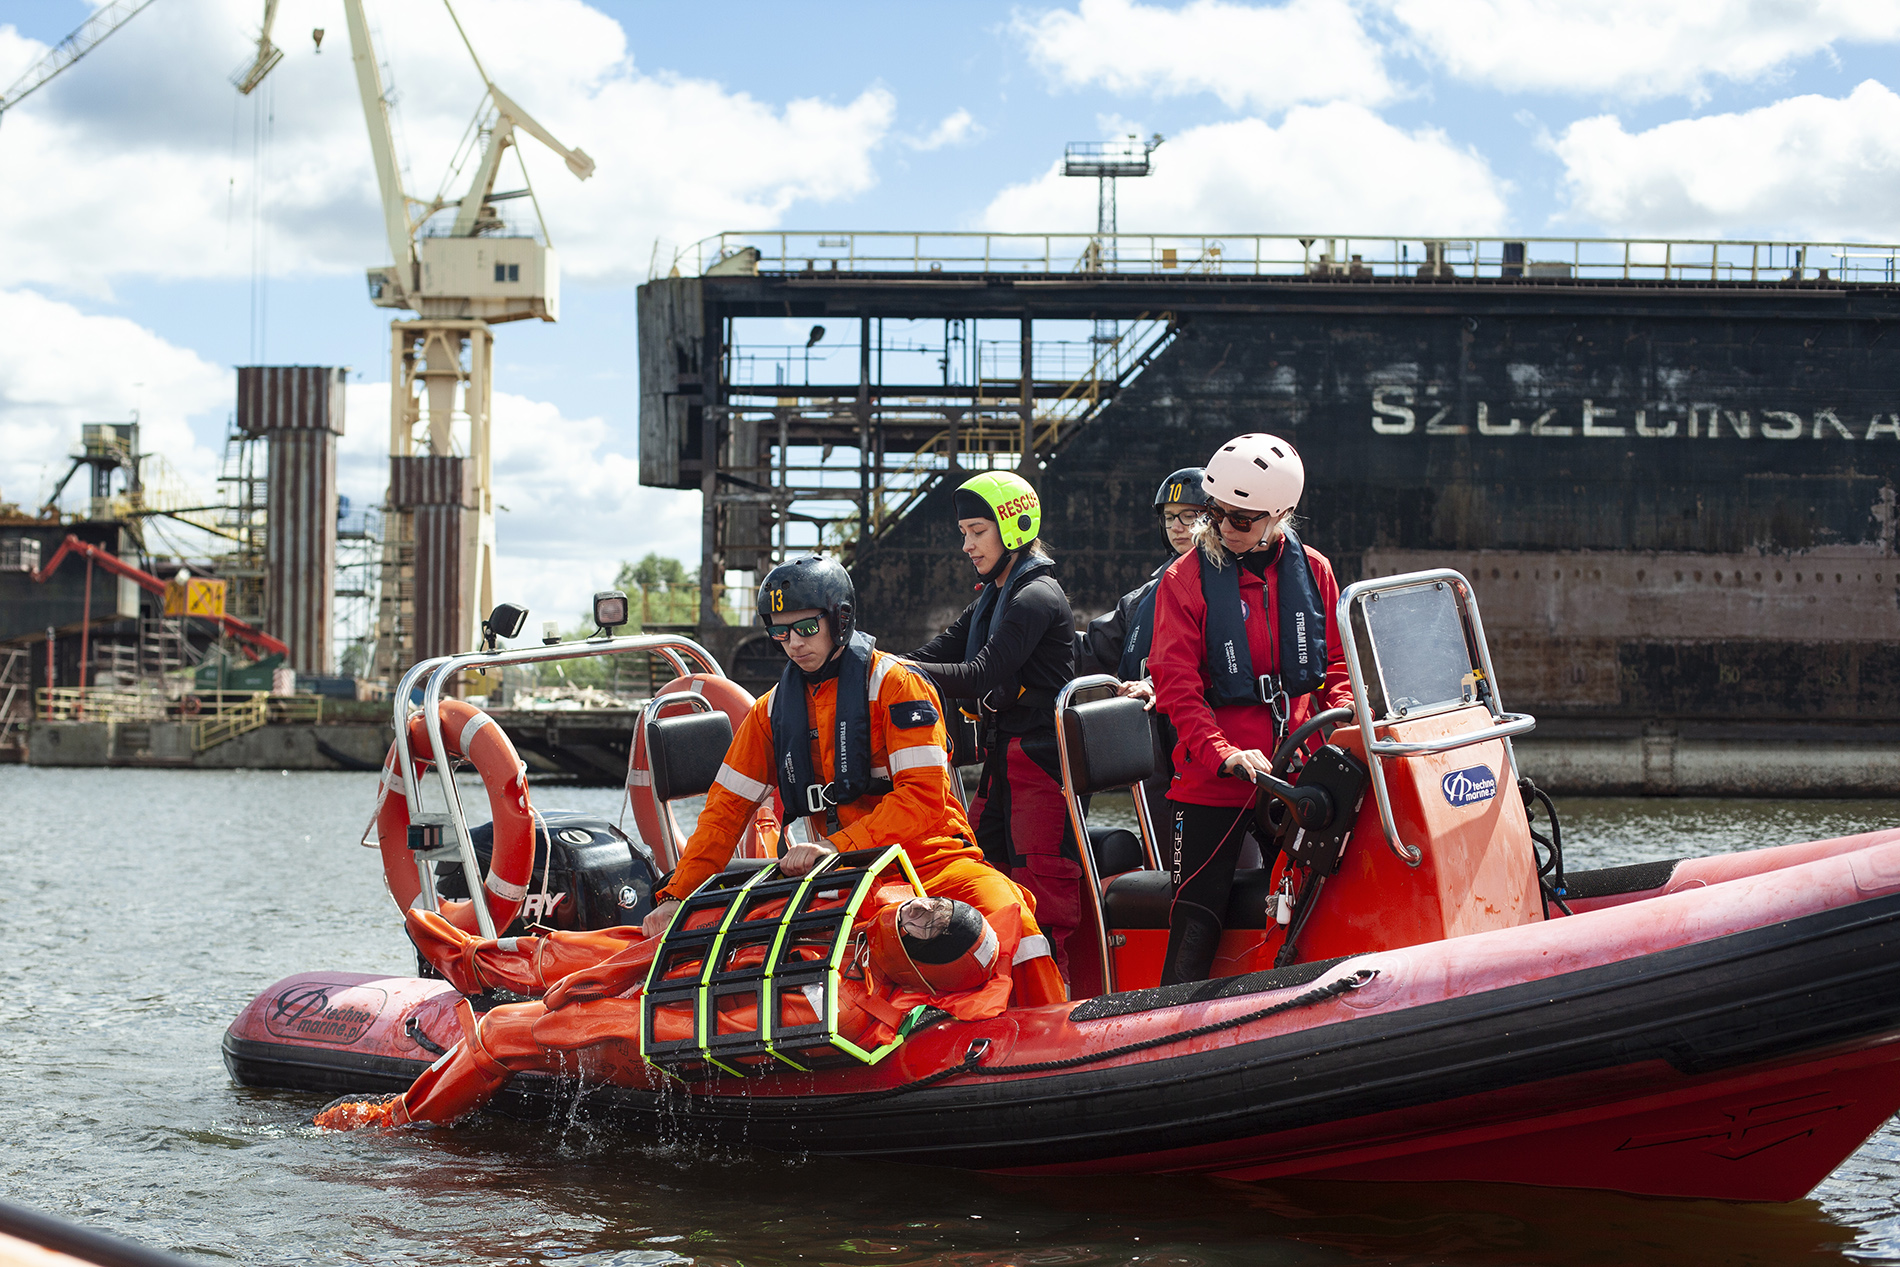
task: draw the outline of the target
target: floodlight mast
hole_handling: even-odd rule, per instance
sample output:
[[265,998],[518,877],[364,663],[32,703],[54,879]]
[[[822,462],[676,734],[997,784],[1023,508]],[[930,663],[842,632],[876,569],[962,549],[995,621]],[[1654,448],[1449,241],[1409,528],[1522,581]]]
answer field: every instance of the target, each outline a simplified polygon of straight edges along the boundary
[[1071,177],[1092,177],[1098,179],[1098,218],[1094,265],[1096,270],[1111,268],[1117,257],[1114,239],[1117,229],[1116,180],[1122,177],[1145,177],[1152,173],[1151,154],[1166,138],[1156,132],[1145,141],[1132,134],[1123,139],[1103,142],[1071,142],[1065,149],[1063,175]]

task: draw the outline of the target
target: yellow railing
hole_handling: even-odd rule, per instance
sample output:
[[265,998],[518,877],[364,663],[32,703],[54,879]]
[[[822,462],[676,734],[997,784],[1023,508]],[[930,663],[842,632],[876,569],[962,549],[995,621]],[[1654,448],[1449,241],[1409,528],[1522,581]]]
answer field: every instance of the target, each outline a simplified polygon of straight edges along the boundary
[[157,693],[96,688],[57,687],[35,689],[34,720],[75,721],[136,721],[165,719],[170,702],[162,695]]
[[193,725],[192,740],[194,751],[201,752],[238,736],[263,727],[270,721],[270,697],[260,693],[247,702],[223,705],[214,716],[202,718]]

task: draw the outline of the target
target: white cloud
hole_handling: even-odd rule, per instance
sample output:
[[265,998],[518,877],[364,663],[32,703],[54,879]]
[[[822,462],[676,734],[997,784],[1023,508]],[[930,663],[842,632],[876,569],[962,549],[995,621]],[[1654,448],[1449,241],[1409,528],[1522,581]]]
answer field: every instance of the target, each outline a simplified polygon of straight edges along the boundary
[[1015,30],[1027,40],[1030,53],[1059,84],[1069,87],[1100,86],[1119,93],[1147,93],[1159,97],[1211,93],[1231,109],[1277,110],[1302,102],[1350,101],[1373,105],[1395,95],[1378,44],[1365,29],[1349,0],[1289,0],[1280,6],[1256,7],[1219,0],[1194,0],[1176,9],[1124,0],[1080,0],[1075,10],[1061,9],[1015,19]]
[[[1206,233],[1391,232],[1403,224],[1408,232],[1488,233],[1504,227],[1507,186],[1481,157],[1434,129],[1400,130],[1357,104],[1336,104],[1292,109],[1277,128],[1260,119],[1244,119],[1186,130],[1157,151],[1153,176],[1120,182],[1118,225],[1123,232]],[[1091,230],[1095,220],[1096,182],[1061,176],[1058,163],[1038,179],[1003,190],[984,212],[984,227],[999,231]]]
[[[637,560],[650,550],[682,559],[690,570],[697,569],[701,502],[698,493],[640,487],[631,429],[597,417],[570,419],[556,405],[505,392],[495,393],[492,451],[497,502],[508,509],[497,513],[496,598],[527,603],[536,620],[559,619],[565,628],[585,609],[592,592],[611,584],[622,561]],[[347,432],[339,446],[338,487],[358,505],[381,503],[387,487],[388,383],[350,383]]]
[[[81,422],[123,422],[138,410],[143,448],[161,454],[193,488],[208,494],[215,488],[217,454],[194,439],[191,419],[218,426],[236,398],[233,371],[212,364],[125,318],[91,315],[28,289],[0,290],[0,446],[0,498],[35,510],[67,469],[71,452],[78,446]],[[62,503],[71,511],[86,505],[87,473],[81,472],[69,486]]]
[[960,108],[945,117],[929,135],[921,138],[908,139],[906,143],[911,149],[927,152],[950,146],[962,145],[982,135],[984,131],[967,109]]
[[[387,261],[381,214],[343,16],[335,0],[290,0],[276,28],[287,55],[253,99],[237,99],[226,75],[250,53],[257,14],[252,0],[212,0],[134,21],[7,117],[0,144],[10,190],[33,189],[36,197],[0,199],[0,236],[17,245],[12,279],[107,294],[114,278],[244,277],[251,271],[251,196],[260,190],[272,268],[279,273],[354,271]],[[873,155],[891,129],[895,98],[875,85],[842,102],[806,98],[775,106],[704,80],[642,72],[630,62],[621,25],[577,0],[467,0],[457,9],[492,78],[560,139],[593,155],[599,170],[583,185],[533,139],[521,146],[565,268],[572,276],[643,278],[655,238],[685,243],[725,228],[770,226],[795,204],[850,197],[876,183]],[[412,161],[409,192],[432,196],[481,94],[481,83],[440,6],[386,5],[376,8],[378,49],[389,65],[399,153]],[[0,26],[0,63],[24,63],[44,47]],[[330,31],[320,56],[301,33],[316,25]],[[510,157],[500,179],[512,185],[518,173]]]
[[1566,166],[1567,219],[1598,226],[1605,232],[1667,236],[1719,236],[1737,233],[1775,233],[1835,240],[1892,240],[1894,206],[1900,199],[1900,95],[1870,79],[1844,99],[1800,95],[1754,110],[1675,121],[1632,135],[1611,115],[1574,122],[1550,144]]
[[1430,57],[1457,78],[1508,91],[1606,94],[1638,100],[1677,95],[1703,100],[1710,80],[1755,81],[1781,72],[1797,61],[1846,42],[1900,39],[1900,0],[1702,0],[1698,3],[1620,0],[1384,0],[1392,16]]

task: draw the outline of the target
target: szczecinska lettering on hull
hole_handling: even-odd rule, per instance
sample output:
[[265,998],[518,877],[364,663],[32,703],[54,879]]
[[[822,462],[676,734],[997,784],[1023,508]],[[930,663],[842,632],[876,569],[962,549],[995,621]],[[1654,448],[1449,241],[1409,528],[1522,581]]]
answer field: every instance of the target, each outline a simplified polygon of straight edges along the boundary
[[1382,435],[1464,435],[1591,438],[1795,440],[1900,440],[1900,413],[1856,413],[1824,407],[1807,413],[1778,409],[1732,409],[1709,402],[1651,402],[1641,405],[1606,405],[1587,397],[1571,405],[1537,407],[1481,401],[1463,406],[1439,399],[1436,387],[1382,386],[1371,390],[1371,430]]

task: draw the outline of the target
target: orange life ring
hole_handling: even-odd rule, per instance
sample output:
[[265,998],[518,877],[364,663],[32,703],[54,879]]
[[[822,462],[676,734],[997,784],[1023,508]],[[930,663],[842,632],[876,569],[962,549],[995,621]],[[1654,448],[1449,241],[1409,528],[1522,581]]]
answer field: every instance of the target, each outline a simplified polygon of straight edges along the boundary
[[[498,933],[513,921],[526,895],[535,856],[534,817],[529,804],[525,767],[503,729],[480,709],[459,699],[441,700],[439,710],[445,753],[451,759],[464,756],[475,766],[487,791],[494,824],[494,850],[483,886],[493,924]],[[376,827],[387,887],[400,912],[409,910],[422,890],[414,856],[408,847],[409,805],[403,790],[397,748],[393,743],[383,770],[376,817]],[[419,713],[410,719],[407,737],[418,782],[432,766],[426,719]],[[480,932],[472,901],[442,901],[439,914],[466,932]]]
[[[643,726],[636,725],[629,763],[626,787],[629,805],[642,840],[655,850],[656,859],[664,870],[677,866],[678,858],[662,858],[662,843],[670,838],[662,828],[661,814],[666,814],[676,837],[683,840],[669,809],[654,800]],[[727,715],[736,731],[756,702],[750,693],[729,678],[707,673],[697,673],[669,681],[656,695],[692,690]],[[735,850],[734,857],[755,858],[776,858],[782,829],[776,790],[761,803]],[[656,717],[678,716],[694,710],[683,702],[661,707]]]

